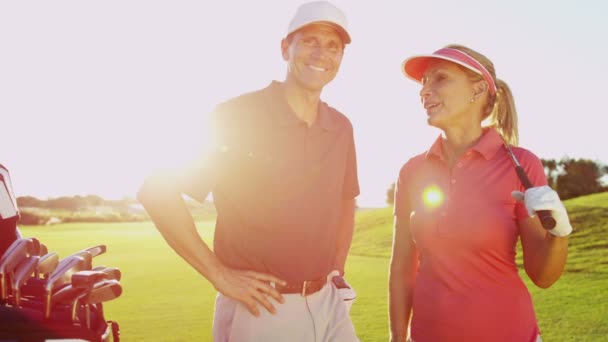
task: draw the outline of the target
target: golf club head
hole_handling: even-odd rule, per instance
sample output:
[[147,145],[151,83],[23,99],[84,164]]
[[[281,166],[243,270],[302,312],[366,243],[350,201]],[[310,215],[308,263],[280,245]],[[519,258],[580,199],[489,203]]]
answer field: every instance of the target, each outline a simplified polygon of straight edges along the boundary
[[[72,321],[75,323],[78,306],[78,301],[89,293],[94,288],[95,284],[100,282],[106,279],[106,274],[99,271],[80,271],[73,274],[71,284],[62,288],[54,294],[52,295],[51,302],[51,307],[55,307],[57,305],[66,304],[70,304]],[[87,319],[87,327],[89,324],[89,319]]]
[[34,254],[40,256],[41,248],[42,245],[38,239],[33,237],[27,239],[32,241],[32,254]]
[[99,245],[91,247],[85,249],[80,252],[82,252],[86,251],[92,255],[92,257],[95,257],[106,252],[107,248],[106,245]]
[[78,304],[79,300],[87,294],[91,289],[86,287],[75,287],[71,284],[62,288],[52,295],[50,303],[51,308],[49,311],[54,307],[58,305],[70,305],[71,319],[73,323],[76,322],[77,313],[78,309]]
[[122,293],[122,288],[119,281],[111,279],[112,280],[104,280],[100,282],[95,283],[91,291],[81,299],[81,302],[85,304],[95,304],[108,301],[119,297]]
[[57,288],[57,287],[70,282],[72,274],[79,271],[87,270],[91,270],[92,266],[92,255],[85,251],[80,251],[69,256],[61,260],[56,268],[49,276],[50,282],[47,282],[47,285],[52,283],[52,287]]
[[0,300],[5,301],[8,295],[8,277],[20,263],[28,257],[34,255],[39,255],[40,247],[39,241],[34,238],[28,238],[26,239],[22,238],[14,241],[6,251],[0,260]]
[[32,255],[39,255],[40,247],[39,241],[35,238],[19,238],[13,242],[5,252],[0,259],[0,267],[9,268],[13,268],[17,266],[12,262],[15,262],[15,255],[21,255],[26,254],[27,256]]
[[80,298],[90,290],[89,288],[80,288],[69,285],[62,288],[52,295],[52,298],[51,302],[53,307],[59,304],[72,304],[76,300]]
[[[97,305],[97,307],[101,313],[102,307],[102,302],[106,302],[114,299],[119,297],[122,293],[122,287],[118,281],[119,280],[105,280],[95,284],[92,290],[79,301],[85,306],[85,311],[86,327],[89,328],[91,327],[90,322],[90,314],[89,305]],[[73,320],[74,322],[75,311],[73,311]]]
[[40,243],[40,247],[39,254],[41,256],[48,254],[48,249],[46,245],[42,243]]
[[121,272],[118,268],[114,267],[113,267],[97,266],[99,267],[95,267],[91,270],[95,271],[99,271],[105,274],[106,274],[106,279],[110,279],[121,280]]
[[18,265],[14,272],[12,280],[12,291],[16,307],[19,307],[21,300],[21,294],[20,290],[22,285],[28,280],[38,264],[40,256],[36,255],[33,255],[28,257]]
[[28,296],[38,298],[43,298],[44,289],[46,281],[50,275],[57,267],[59,263],[59,258],[58,254],[54,252],[50,252],[40,257],[39,261],[34,270],[34,277],[28,279],[24,285],[20,289],[21,296]]
[[122,288],[117,280],[110,280],[104,279],[106,275],[101,272],[95,271],[83,271],[73,274],[73,283],[56,292],[52,297],[52,306],[63,304],[70,304],[71,308],[71,318],[73,323],[76,321],[79,303],[85,306],[86,322],[87,328],[90,328],[89,305],[108,301],[119,297],[122,292]]
[[57,268],[53,273],[61,268],[67,264],[73,263],[72,259],[75,257],[80,257],[83,261],[78,267],[74,268],[72,272],[67,272],[63,273],[65,282],[69,282],[71,277],[72,273],[83,270],[92,270],[92,260],[93,256],[89,252],[85,251],[79,251],[59,261]]
[[56,269],[59,263],[59,258],[57,253],[52,252],[46,254],[41,257],[38,264],[35,269],[36,277],[38,278],[41,276],[48,277],[48,275]]
[[103,280],[106,280],[108,275],[100,271],[94,271],[91,270],[87,271],[80,271],[72,274],[71,281],[71,287],[81,288],[92,289],[95,284]]
[[71,255],[60,261],[58,266],[49,276],[45,284],[45,309],[44,314],[46,319],[49,319],[52,304],[51,300],[53,291],[63,285],[70,282],[72,274],[79,271],[90,270],[92,265],[92,257],[90,253],[86,252],[80,253],[79,251],[78,255]]

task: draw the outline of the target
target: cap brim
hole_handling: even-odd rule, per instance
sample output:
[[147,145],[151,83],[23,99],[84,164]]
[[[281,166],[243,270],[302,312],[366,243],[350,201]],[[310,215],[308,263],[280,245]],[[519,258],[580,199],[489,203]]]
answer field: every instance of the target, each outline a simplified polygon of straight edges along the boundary
[[351,38],[348,32],[341,26],[331,22],[318,22],[316,23],[323,24],[333,27],[339,34],[342,37],[344,44],[350,44],[351,42]]
[[455,63],[464,67],[476,73],[481,75],[480,71],[461,61],[446,56],[431,54],[426,55],[421,55],[413,56],[403,61],[402,66],[402,70],[405,75],[409,78],[419,83],[422,83],[422,78],[431,60],[436,59],[449,61]]

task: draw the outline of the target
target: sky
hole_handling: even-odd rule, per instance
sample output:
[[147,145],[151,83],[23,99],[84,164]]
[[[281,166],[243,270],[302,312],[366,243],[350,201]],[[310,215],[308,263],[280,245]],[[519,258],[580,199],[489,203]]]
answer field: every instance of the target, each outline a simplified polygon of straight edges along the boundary
[[[209,142],[208,115],[215,105],[239,94],[263,88],[273,80],[284,80],[286,67],[280,53],[280,42],[300,0],[146,1],[0,1],[0,163],[10,169],[16,196],[50,197],[95,194],[111,199],[134,196],[144,177],[155,169],[178,166],[195,157],[200,148]],[[426,115],[419,101],[419,85],[403,76],[400,63],[408,56],[431,52],[451,43],[463,44],[484,54],[494,62],[498,77],[510,85],[519,115],[520,145],[547,159],[587,158],[608,164],[608,149],[604,147],[608,109],[605,103],[608,78],[608,25],[605,19],[608,2],[597,0],[517,0],[505,1],[479,0],[375,1],[333,0],[348,18],[352,44],[347,47],[338,77],[323,90],[322,99],[348,116],[354,126],[361,194],[358,198],[359,206],[385,206],[386,191],[407,159],[426,150],[441,132],[426,124]]]

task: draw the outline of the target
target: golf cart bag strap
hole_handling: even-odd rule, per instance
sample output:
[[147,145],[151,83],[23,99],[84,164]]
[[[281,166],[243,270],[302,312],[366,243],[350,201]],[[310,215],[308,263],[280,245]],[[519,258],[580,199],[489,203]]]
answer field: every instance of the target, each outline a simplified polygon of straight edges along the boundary
[[18,238],[17,233],[17,223],[19,216],[16,200],[12,187],[8,170],[4,166],[0,164],[0,258],[9,246]]
[[119,342],[120,340],[120,330],[119,325],[117,322],[113,321],[108,321],[107,323],[108,325],[111,329],[113,340],[111,341],[115,342]]

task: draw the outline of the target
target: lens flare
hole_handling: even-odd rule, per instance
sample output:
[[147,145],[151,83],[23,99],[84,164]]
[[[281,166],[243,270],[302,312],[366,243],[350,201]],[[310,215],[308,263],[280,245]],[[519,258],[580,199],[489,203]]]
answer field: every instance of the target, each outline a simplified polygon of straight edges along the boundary
[[443,203],[444,199],[444,195],[442,191],[438,186],[434,185],[429,185],[423,192],[423,200],[426,207],[431,209],[439,207]]

